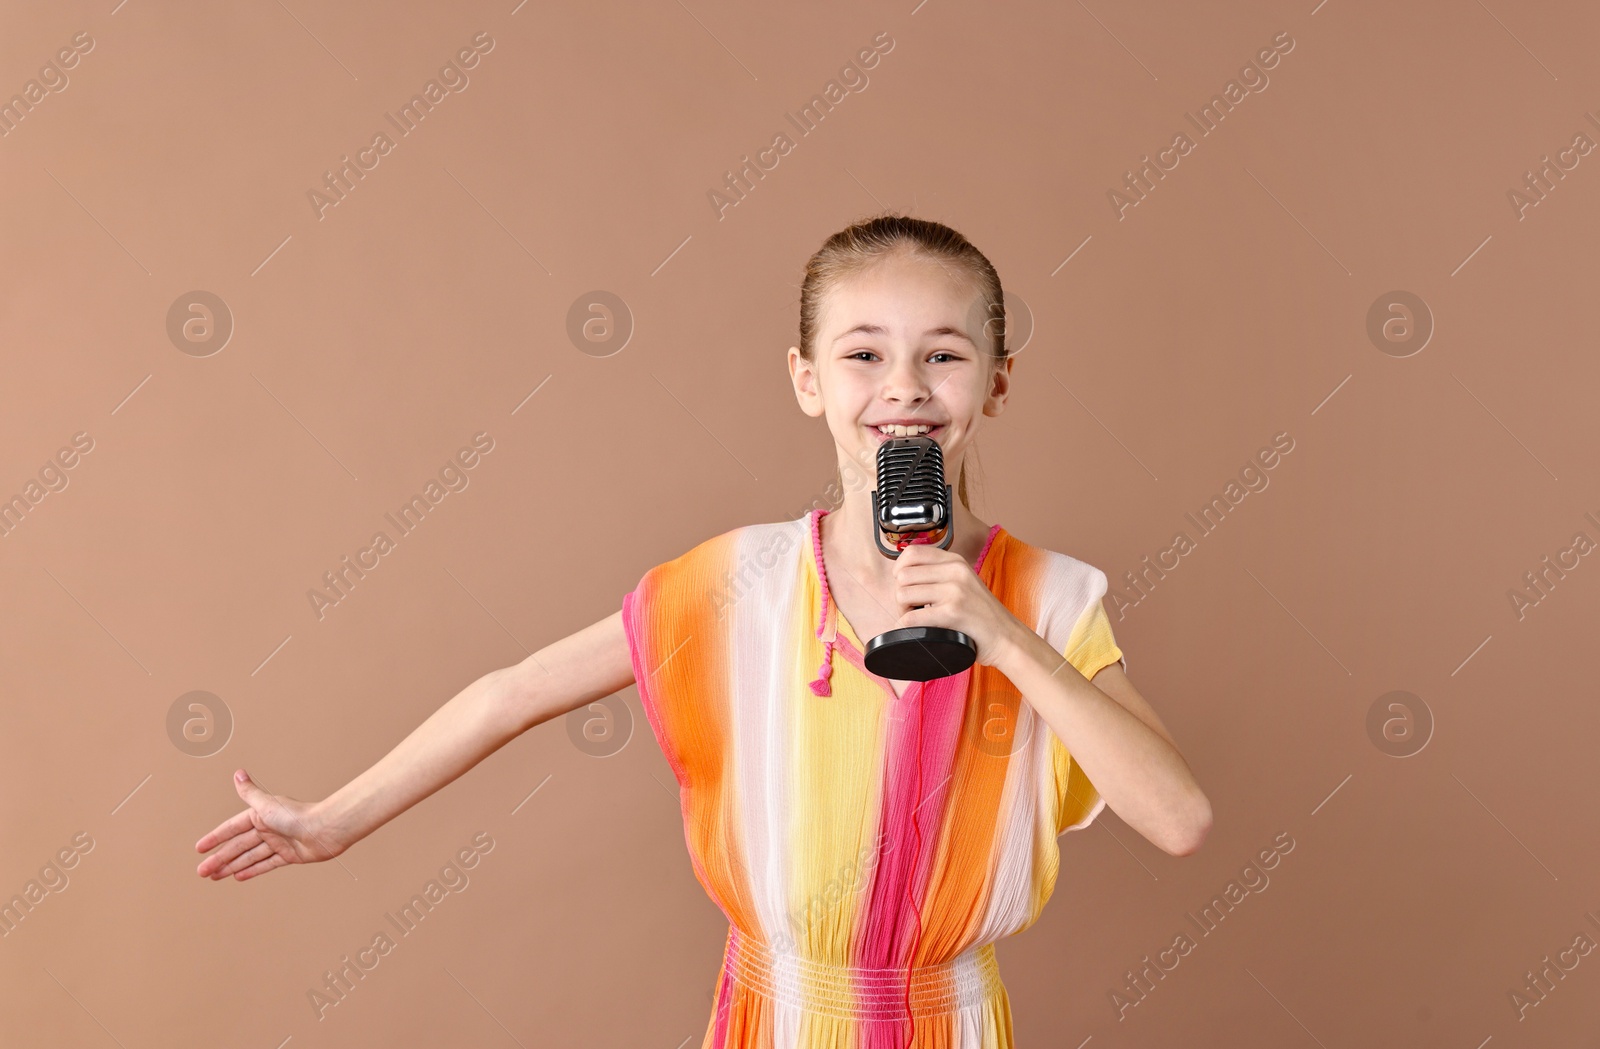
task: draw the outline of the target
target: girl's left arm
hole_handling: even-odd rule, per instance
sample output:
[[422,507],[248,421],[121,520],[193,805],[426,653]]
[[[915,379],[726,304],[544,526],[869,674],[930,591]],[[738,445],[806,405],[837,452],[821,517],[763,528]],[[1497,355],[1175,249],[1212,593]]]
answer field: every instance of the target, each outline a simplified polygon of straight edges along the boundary
[[1039,635],[1007,609],[959,554],[928,544],[914,544],[901,551],[895,564],[896,594],[902,613],[897,626],[943,626],[963,630],[978,644],[978,659],[1004,673],[1056,734],[1112,810],[1156,846],[1173,855],[1186,856],[1199,849],[1212,824],[1211,806],[1164,725],[1115,663],[1096,672],[1093,683]]
[[1111,809],[1126,823],[1164,851],[1177,856],[1191,855],[1201,846],[1212,824],[1211,806],[1165,726],[1116,662],[1087,678],[1038,634],[1016,620],[1016,626],[991,663],[1004,673],[1062,741]]

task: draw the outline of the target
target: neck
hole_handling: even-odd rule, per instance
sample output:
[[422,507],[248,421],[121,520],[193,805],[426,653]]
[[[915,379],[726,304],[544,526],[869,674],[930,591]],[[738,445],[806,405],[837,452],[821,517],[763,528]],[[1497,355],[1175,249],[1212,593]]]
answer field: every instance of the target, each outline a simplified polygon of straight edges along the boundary
[[[847,490],[843,503],[826,516],[820,526],[828,564],[838,564],[856,578],[876,588],[887,588],[893,585],[895,560],[882,554],[874,541],[870,486]],[[952,501],[954,533],[950,548],[974,567],[987,539],[990,526],[964,507],[957,498]]]

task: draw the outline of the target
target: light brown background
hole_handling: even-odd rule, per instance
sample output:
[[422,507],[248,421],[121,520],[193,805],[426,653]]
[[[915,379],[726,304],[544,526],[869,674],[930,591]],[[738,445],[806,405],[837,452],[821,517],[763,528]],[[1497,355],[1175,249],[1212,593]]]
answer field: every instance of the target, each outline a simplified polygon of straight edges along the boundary
[[[691,875],[671,779],[630,687],[616,755],[586,755],[561,723],[541,726],[333,862],[240,884],[197,879],[193,841],[240,806],[228,776],[241,764],[277,793],[319,799],[368,766],[472,679],[611,613],[645,570],[732,526],[799,516],[833,475],[827,431],[795,408],[781,356],[795,334],[800,267],[828,233],[886,207],[950,223],[974,240],[1037,319],[1007,412],[984,431],[979,516],[1103,568],[1117,585],[1280,431],[1295,449],[1136,609],[1112,620],[1135,681],[1170,726],[1215,806],[1215,829],[1198,855],[1169,858],[1111,815],[1064,839],[1062,880],[1040,923],[999,948],[1023,1047],[1566,1045],[1600,1023],[1600,954],[1587,957],[1522,1021],[1507,994],[1599,916],[1593,649],[1600,571],[1589,557],[1519,621],[1506,594],[1600,515],[1592,306],[1600,156],[1589,156],[1520,220],[1506,193],[1600,114],[1593,8],[1576,3],[1109,4],[617,5],[102,3],[13,10],[0,49],[0,99],[18,92],[79,31],[96,41],[69,79],[0,141],[5,252],[0,257],[0,493],[9,499],[80,430],[95,447],[1,544],[0,897],[10,898],[81,831],[95,848],[0,946],[8,1045],[698,1045],[727,927]],[[470,880],[319,1022],[306,993],[482,830],[496,841]],[[495,447],[421,527],[320,621],[306,595],[478,431]],[[1281,31],[1296,41],[1270,78],[1121,221],[1106,195]],[[455,93],[319,221],[306,195],[481,30],[496,44]],[[1297,846],[1226,922],[1120,1021],[1107,995],[1284,830]],[[832,114],[720,221],[706,195],[881,31],[896,45]],[[1425,299],[1437,327],[1423,351],[1395,358],[1367,338],[1368,307],[1396,289]],[[168,307],[197,288],[223,298],[237,326],[221,352],[191,357],[167,338]],[[196,688],[217,694],[236,721],[221,753],[191,758],[167,737],[168,708]],[[636,326],[620,353],[593,357],[567,338],[568,307],[596,288],[623,298]],[[1393,689],[1425,700],[1436,724],[1420,754],[1392,758],[1367,735],[1367,710]]]

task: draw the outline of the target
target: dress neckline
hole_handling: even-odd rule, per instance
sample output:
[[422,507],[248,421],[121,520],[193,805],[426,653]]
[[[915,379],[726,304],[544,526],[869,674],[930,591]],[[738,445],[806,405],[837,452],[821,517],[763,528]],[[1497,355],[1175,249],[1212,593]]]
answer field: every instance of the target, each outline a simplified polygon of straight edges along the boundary
[[[811,562],[821,589],[822,603],[816,634],[825,643],[825,654],[818,678],[811,683],[812,693],[821,696],[831,695],[832,649],[837,639],[842,639],[856,654],[852,661],[859,663],[863,644],[859,636],[831,598],[820,533],[820,520],[831,511],[818,508],[809,513],[809,527],[812,550]],[[985,586],[990,587],[982,572],[989,562],[989,553],[1004,528],[996,522],[990,528],[973,569]],[[889,681],[871,673],[862,665],[863,672],[878,681],[892,699],[898,702],[907,698],[896,693]],[[907,697],[919,683],[913,682],[907,688]]]

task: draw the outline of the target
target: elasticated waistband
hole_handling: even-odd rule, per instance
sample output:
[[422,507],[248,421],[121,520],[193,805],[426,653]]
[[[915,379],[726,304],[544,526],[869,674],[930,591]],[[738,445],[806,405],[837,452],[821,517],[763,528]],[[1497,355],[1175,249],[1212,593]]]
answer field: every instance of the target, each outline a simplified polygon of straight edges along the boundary
[[[729,978],[764,997],[811,1012],[848,1019],[906,1019],[907,969],[842,967],[807,960],[790,953],[778,953],[730,925],[723,967]],[[993,943],[976,946],[946,962],[910,969],[911,1015],[919,1019],[980,1004],[1003,991]]]

